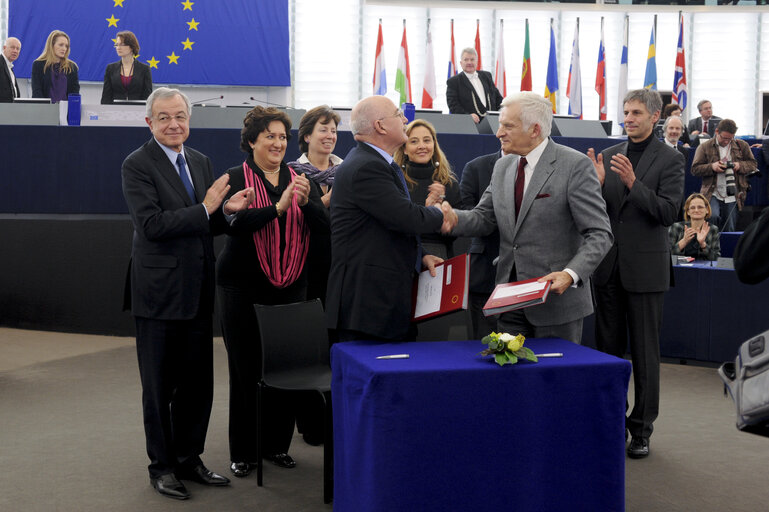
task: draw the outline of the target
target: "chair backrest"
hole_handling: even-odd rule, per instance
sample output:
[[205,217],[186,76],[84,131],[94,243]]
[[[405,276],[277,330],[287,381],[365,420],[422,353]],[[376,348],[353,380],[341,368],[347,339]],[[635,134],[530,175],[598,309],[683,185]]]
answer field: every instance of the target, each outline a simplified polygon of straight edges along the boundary
[[320,299],[281,305],[254,305],[261,339],[263,358],[263,375],[267,376],[271,373],[289,371],[318,366],[323,364],[328,365],[329,342],[324,311]]

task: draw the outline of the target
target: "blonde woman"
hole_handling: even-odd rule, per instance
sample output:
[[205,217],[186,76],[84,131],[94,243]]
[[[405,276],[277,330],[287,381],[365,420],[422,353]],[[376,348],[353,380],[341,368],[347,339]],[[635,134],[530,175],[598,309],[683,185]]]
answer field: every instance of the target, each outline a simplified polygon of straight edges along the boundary
[[[437,202],[447,201],[454,208],[462,209],[462,204],[458,182],[445,155],[439,147],[436,131],[432,124],[422,119],[416,119],[406,127],[407,141],[394,155],[394,160],[401,168],[407,181],[412,203],[429,206]],[[453,242],[456,237],[434,234],[421,235],[422,246],[426,252],[440,257],[444,259],[453,257]]]
[[32,91],[32,96],[36,98],[50,98],[53,103],[66,100],[69,94],[79,94],[79,87],[78,68],[77,64],[69,59],[70,49],[70,37],[61,30],[54,30],[48,35],[43,53],[33,62],[31,75]]
[[669,239],[671,246],[671,254],[689,256],[698,259],[714,261],[720,256],[720,238],[719,231],[716,225],[707,222],[711,215],[711,207],[705,196],[699,193],[693,193],[687,199],[684,206],[684,221],[675,223],[669,227]]

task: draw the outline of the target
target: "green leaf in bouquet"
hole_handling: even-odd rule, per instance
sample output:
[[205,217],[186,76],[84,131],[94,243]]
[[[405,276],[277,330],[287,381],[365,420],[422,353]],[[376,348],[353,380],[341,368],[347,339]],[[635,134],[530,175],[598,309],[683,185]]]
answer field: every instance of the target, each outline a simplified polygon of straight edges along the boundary
[[490,334],[486,336],[484,336],[481,340],[481,342],[488,345],[492,340],[493,339]]
[[517,351],[518,356],[530,361],[534,362],[538,362],[538,359],[534,353],[530,348],[526,347],[522,347],[519,351]]
[[508,363],[508,359],[506,355],[503,353],[497,353],[493,356],[495,357],[495,361],[501,366],[502,366]]
[[506,351],[505,354],[511,365],[512,364],[516,364],[518,361],[518,357],[510,351]]

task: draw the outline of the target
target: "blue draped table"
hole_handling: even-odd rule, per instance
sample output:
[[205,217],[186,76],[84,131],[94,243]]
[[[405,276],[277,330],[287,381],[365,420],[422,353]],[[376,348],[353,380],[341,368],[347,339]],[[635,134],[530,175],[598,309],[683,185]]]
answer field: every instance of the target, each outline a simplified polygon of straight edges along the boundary
[[[334,344],[331,351],[334,422],[334,512],[484,510],[551,511],[580,510],[624,510],[624,418],[630,363],[560,339],[536,339],[525,342],[535,353],[562,352],[563,358],[542,358],[538,364],[525,362],[501,368],[489,358],[478,355],[485,346],[477,341],[392,343],[352,342]],[[409,353],[410,359],[376,360],[376,356]]]

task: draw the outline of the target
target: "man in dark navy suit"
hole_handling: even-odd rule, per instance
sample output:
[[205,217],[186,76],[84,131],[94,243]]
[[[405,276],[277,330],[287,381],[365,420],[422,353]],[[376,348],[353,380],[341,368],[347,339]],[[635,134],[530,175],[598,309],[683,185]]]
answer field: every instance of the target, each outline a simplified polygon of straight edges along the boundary
[[357,146],[350,151],[336,172],[330,207],[332,257],[326,301],[328,327],[336,330],[339,341],[362,340],[413,340],[415,334],[411,324],[412,286],[417,267],[421,270],[423,265],[434,273],[434,265],[442,260],[434,255],[423,255],[418,235],[438,231],[443,223],[443,212],[433,204],[440,200],[432,191],[427,200],[428,207],[411,202],[402,170],[393,162],[392,153],[407,141],[405,131],[406,117],[389,99],[382,96],[371,96],[360,101],[351,111],[351,127]]
[[[229,189],[227,174],[214,181],[210,159],[184,144],[189,135],[190,101],[181,91],[163,87],[154,91],[147,100],[146,121],[154,137],[125,159],[122,168],[123,191],[134,226],[130,277],[131,309],[136,321],[138,361],[141,379],[144,422],[151,484],[162,495],[177,499],[188,499],[189,493],[179,479],[189,479],[205,485],[229,485],[228,479],[207,469],[201,460],[213,399],[212,311],[214,295],[214,261],[213,236],[222,232],[226,224],[221,205]],[[235,194],[227,203],[226,213],[242,210],[253,198],[253,188]]]

